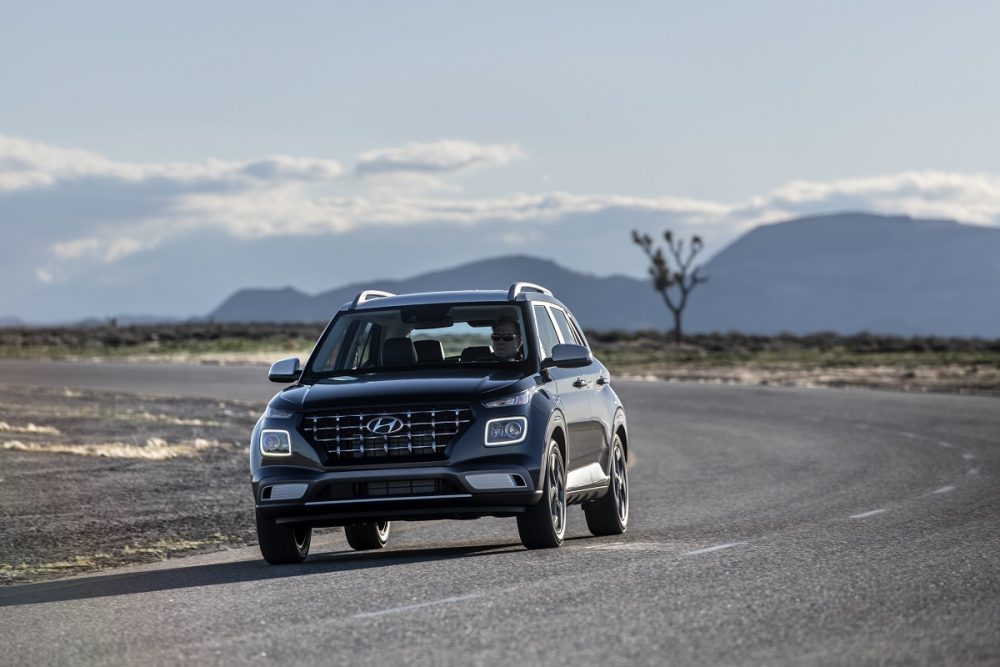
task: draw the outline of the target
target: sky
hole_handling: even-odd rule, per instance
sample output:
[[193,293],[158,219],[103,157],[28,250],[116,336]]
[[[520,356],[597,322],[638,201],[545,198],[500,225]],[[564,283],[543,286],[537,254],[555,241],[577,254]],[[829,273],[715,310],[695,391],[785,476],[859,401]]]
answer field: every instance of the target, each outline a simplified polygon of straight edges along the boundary
[[629,241],[631,230],[702,235],[707,258],[755,225],[816,213],[855,210],[949,218],[980,225],[1000,225],[1000,86],[999,4],[987,2],[765,2],[672,3],[662,2],[422,2],[0,3],[0,286],[0,315],[45,322],[133,313],[178,316],[204,315],[239,287],[294,287],[313,293],[354,281],[400,278],[481,258],[518,253],[547,257],[577,271],[642,276],[643,256]]

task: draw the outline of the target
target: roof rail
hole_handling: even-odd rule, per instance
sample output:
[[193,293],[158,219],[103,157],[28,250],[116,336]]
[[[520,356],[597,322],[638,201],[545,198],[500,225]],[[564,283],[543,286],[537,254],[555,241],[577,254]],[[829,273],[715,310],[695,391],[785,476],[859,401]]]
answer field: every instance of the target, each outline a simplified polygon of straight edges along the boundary
[[552,292],[541,286],[533,283],[523,282],[518,282],[511,285],[507,295],[507,300],[510,301],[514,300],[518,295],[525,291],[535,291],[549,296],[553,296]]
[[350,309],[354,310],[357,306],[375,298],[397,296],[393,293],[376,290],[366,290],[361,292],[356,296],[351,304]]

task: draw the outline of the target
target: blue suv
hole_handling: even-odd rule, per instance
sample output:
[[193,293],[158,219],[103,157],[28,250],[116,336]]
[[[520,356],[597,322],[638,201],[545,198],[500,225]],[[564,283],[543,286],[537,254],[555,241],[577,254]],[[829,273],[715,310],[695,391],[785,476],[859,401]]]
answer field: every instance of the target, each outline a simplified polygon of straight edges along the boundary
[[269,380],[291,384],[276,394],[252,431],[250,458],[259,545],[269,563],[298,563],[308,555],[313,527],[343,526],[348,543],[357,550],[384,548],[394,520],[468,519],[487,516],[516,518],[522,543],[529,548],[559,547],[564,538],[568,505],[582,504],[589,530],[597,536],[624,533],[629,515],[627,454],[629,441],[625,410],[611,386],[609,371],[592,355],[584,334],[569,309],[542,286],[518,282],[506,290],[459,291],[396,295],[369,289],[342,306],[322,334],[303,367],[298,358],[279,360],[270,369]]

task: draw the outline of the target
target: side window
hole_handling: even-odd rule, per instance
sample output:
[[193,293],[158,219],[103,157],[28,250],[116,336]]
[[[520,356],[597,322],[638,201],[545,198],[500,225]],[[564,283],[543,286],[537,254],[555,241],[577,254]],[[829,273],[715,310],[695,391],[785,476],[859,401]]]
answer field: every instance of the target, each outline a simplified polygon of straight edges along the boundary
[[535,306],[534,311],[541,349],[541,354],[543,359],[551,356],[552,347],[559,343],[558,336],[545,307],[541,306]]
[[581,329],[575,319],[570,319],[570,323],[572,327],[575,336],[580,344],[589,349],[589,344],[583,334]]
[[370,330],[364,339],[363,345],[360,351],[360,362],[359,367],[368,367],[376,365],[376,355],[380,347],[381,334],[383,327],[379,325],[370,325]]
[[564,311],[558,308],[552,308],[551,311],[554,317],[557,326],[562,336],[562,342],[582,345],[582,342],[577,338],[569,321]]
[[370,322],[358,322],[353,337],[350,338],[350,346],[344,350],[345,356],[344,363],[338,367],[345,369],[355,369],[361,366],[365,362],[370,362],[366,365],[371,365],[372,339],[376,326]]

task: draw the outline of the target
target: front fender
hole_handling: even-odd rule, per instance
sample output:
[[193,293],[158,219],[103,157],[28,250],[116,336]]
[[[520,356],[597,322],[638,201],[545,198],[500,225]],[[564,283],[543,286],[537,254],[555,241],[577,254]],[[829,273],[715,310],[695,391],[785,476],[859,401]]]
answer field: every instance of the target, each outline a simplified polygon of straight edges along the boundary
[[627,423],[627,419],[624,411],[620,406],[616,411],[612,426],[611,434],[612,440],[615,433],[621,428],[624,431],[623,446],[627,457],[629,449],[629,440]]
[[566,459],[567,451],[569,444],[565,417],[560,409],[554,409],[551,414],[545,432],[545,439],[539,455],[539,460],[538,475],[535,480],[536,489],[542,489],[542,481],[547,470],[547,459],[546,455],[548,448],[548,444],[553,438],[555,432],[558,430],[562,433],[564,461]]

